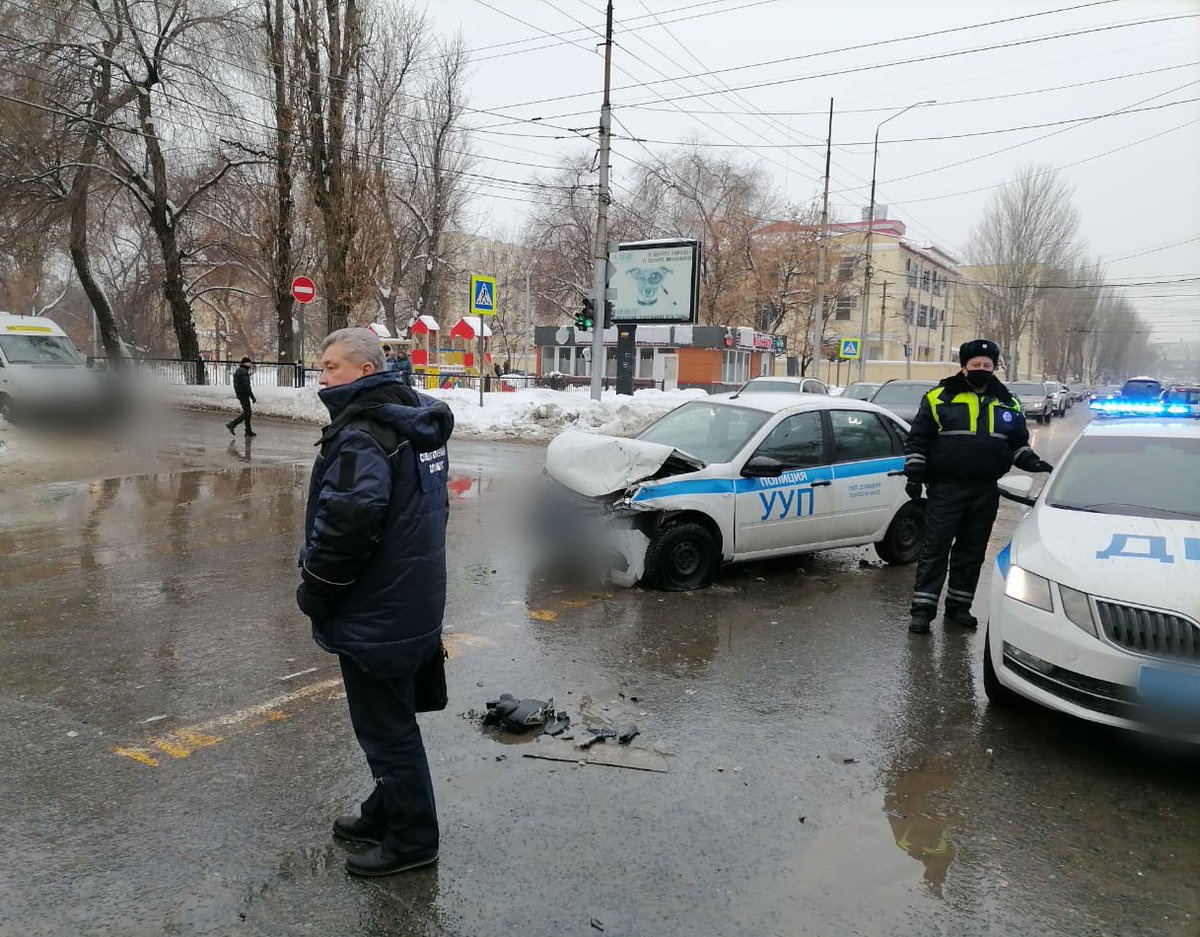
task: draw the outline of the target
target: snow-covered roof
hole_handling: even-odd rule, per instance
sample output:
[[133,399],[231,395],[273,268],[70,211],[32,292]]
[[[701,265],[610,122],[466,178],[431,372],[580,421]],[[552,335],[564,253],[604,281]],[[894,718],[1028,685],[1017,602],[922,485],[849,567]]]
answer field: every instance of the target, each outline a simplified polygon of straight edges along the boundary
[[423,334],[440,331],[440,327],[436,320],[431,316],[427,315],[422,315],[417,317],[410,330],[416,334]]
[[[479,316],[463,316],[450,331],[451,337],[473,339],[478,337],[481,324]],[[485,322],[482,326],[482,333],[484,338],[489,338],[493,334],[490,328]]]

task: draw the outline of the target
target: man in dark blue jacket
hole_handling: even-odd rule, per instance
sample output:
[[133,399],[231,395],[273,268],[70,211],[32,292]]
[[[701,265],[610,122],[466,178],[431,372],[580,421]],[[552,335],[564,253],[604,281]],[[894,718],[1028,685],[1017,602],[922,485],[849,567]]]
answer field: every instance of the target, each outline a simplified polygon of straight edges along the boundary
[[323,431],[310,485],[297,603],[310,618],[316,644],[339,657],[352,724],[377,784],[361,807],[361,815],[338,817],[333,832],[343,839],[370,844],[371,848],[347,858],[346,870],[364,876],[386,875],[432,864],[438,856],[439,832],[429,767],[416,718],[414,677],[419,669],[440,653],[446,585],[445,538],[448,510],[446,445],[454,425],[448,406],[416,393],[388,371],[377,338],[366,329],[342,329],[327,336],[322,347],[321,397],[333,420]]
[[238,425],[244,421],[245,425],[245,436],[250,437],[256,436],[251,427],[251,402],[257,403],[256,398],[253,392],[250,378],[253,361],[250,357],[242,357],[239,366],[233,373],[233,384],[235,395],[242,409],[242,414],[237,417],[226,425],[232,436]]

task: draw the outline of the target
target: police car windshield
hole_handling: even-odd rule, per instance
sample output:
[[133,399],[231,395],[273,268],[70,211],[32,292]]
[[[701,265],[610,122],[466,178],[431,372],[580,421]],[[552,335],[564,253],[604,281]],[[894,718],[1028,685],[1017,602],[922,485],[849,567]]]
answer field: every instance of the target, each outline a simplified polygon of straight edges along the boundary
[[918,404],[922,397],[926,393],[935,385],[931,383],[922,383],[918,384],[885,384],[870,398],[871,402],[878,404]]
[[6,335],[0,337],[0,350],[9,364],[64,365],[77,366],[83,362],[68,339],[54,336]]
[[1045,386],[1041,383],[1025,382],[1015,382],[1007,385],[1010,392],[1019,396],[1036,396],[1040,397],[1045,396],[1046,392]]
[[1107,514],[1165,519],[1200,519],[1200,438],[1178,438],[1095,436],[1083,438],[1054,475],[1047,502],[1051,507]]
[[670,446],[706,463],[728,463],[749,441],[771,415],[763,411],[697,401],[685,404],[665,415],[642,432],[637,438],[649,442]]
[[1120,396],[1128,398],[1145,398],[1150,399],[1158,397],[1162,389],[1161,385],[1158,381],[1133,379],[1125,382],[1120,391]]

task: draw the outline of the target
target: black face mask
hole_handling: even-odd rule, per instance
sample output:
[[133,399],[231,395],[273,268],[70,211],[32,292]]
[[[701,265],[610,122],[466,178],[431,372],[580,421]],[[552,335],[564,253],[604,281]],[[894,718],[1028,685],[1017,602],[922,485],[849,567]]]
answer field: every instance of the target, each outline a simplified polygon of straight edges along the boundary
[[966,380],[973,390],[978,391],[984,390],[990,382],[992,378],[992,372],[984,370],[969,370],[965,372]]

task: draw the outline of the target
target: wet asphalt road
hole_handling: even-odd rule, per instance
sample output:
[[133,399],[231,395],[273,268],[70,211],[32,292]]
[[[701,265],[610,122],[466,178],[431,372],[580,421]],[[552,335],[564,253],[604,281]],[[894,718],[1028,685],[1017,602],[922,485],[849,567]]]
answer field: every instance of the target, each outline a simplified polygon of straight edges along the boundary
[[[519,521],[522,490],[541,467],[541,448],[460,441],[452,450],[454,500],[450,536],[451,709],[423,717],[444,831],[439,867],[373,883],[348,878],[328,823],[366,793],[371,780],[350,731],[333,659],[316,650],[293,603],[296,551],[314,429],[262,419],[252,450],[228,439],[217,415],[180,414],[160,444],[226,461],[228,467],[0,490],[0,817],[0,935],[591,935],[683,935],[1200,935],[1200,807],[1195,756],[1158,750],[1140,739],[1040,712],[1013,714],[988,709],[979,682],[982,632],[910,637],[904,629],[912,568],[884,568],[867,548],[731,569],[705,592],[676,595],[565,586],[534,573]],[[638,745],[669,769],[664,773],[526,759],[525,752],[570,750],[567,742],[514,743],[488,735],[459,714],[503,692],[555,698],[578,721],[640,725]],[[1053,462],[1087,418],[1080,408],[1034,435],[1034,447]],[[990,554],[1006,541],[1020,509],[1003,503]]]

